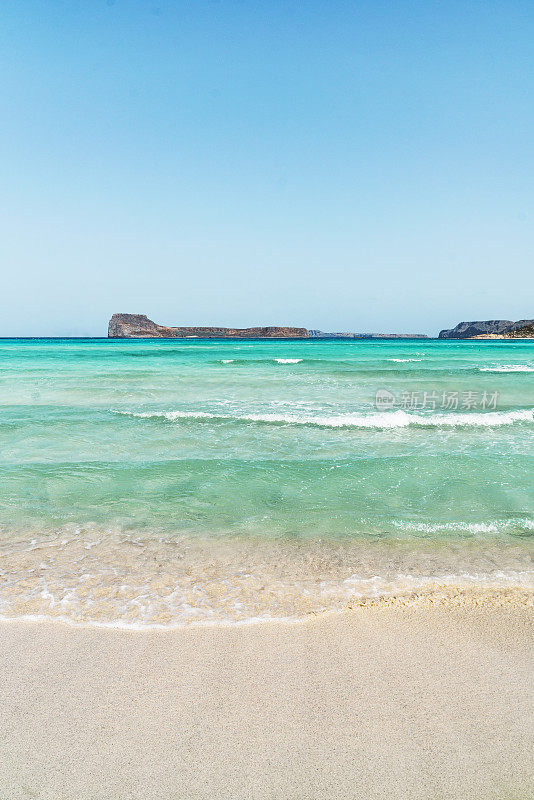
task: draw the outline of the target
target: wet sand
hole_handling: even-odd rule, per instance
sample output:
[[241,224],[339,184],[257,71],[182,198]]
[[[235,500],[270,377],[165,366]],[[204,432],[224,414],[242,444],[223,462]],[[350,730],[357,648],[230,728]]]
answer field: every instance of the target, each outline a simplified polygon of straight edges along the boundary
[[70,626],[57,622],[3,621],[0,625],[0,797],[4,800],[214,800],[316,800],[397,798],[435,800],[517,800],[534,796],[533,643],[532,607],[488,592],[479,599],[463,596],[412,603],[384,601],[295,623],[269,622],[247,625],[136,631]]

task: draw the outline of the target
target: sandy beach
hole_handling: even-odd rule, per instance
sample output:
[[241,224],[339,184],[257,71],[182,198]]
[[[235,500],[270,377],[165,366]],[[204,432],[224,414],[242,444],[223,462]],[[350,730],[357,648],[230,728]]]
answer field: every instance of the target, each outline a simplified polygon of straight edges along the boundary
[[90,627],[73,627],[57,622],[4,621],[0,624],[1,690],[0,797],[12,800],[117,800],[292,799],[375,798],[510,800],[534,796],[532,618],[527,597],[486,593],[479,596],[459,595],[412,602],[383,601],[294,623],[268,622],[246,625],[135,631]]
[[0,324],[0,800],[534,800],[534,421],[533,186],[534,2],[229,2],[4,0],[0,7],[2,46],[2,282]]

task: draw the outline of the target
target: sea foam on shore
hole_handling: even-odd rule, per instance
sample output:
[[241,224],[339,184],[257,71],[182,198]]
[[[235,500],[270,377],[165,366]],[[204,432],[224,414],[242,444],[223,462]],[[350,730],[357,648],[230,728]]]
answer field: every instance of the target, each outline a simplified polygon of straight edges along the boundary
[[[329,541],[285,542],[237,537],[204,538],[184,535],[173,538],[144,538],[118,533],[71,529],[59,535],[14,543],[2,556],[0,592],[0,618],[58,619],[74,624],[91,624],[124,627],[153,627],[211,623],[226,624],[272,619],[294,620],[322,612],[346,609],[352,605],[382,598],[419,596],[442,592],[505,591],[534,599],[534,577],[529,550],[507,541],[417,543],[409,537],[403,542]],[[486,537],[486,525],[478,533]]]

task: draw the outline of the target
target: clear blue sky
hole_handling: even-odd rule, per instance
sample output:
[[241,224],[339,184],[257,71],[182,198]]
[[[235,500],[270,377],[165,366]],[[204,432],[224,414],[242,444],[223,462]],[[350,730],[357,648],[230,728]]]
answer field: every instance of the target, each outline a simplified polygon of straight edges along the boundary
[[144,313],[165,324],[292,324],[329,330],[436,332],[463,319],[534,317],[534,2],[457,1],[219,0],[3,0],[0,9],[0,128],[1,176],[0,243],[3,274],[0,297],[0,335],[105,335],[108,318],[114,311]]

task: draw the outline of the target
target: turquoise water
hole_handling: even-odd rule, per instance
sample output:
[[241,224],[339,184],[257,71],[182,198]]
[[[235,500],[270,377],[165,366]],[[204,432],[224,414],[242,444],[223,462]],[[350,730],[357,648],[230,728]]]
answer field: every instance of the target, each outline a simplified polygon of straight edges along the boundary
[[[396,580],[452,580],[451,576],[525,583],[534,531],[534,341],[463,341],[4,340],[0,342],[0,532],[3,555],[3,613],[52,614],[78,619],[164,621],[298,614],[301,598],[320,594],[323,608],[346,597],[347,584],[373,580],[390,591]],[[282,583],[276,598],[251,606],[249,593],[268,592],[277,581]],[[108,607],[95,610],[96,585]],[[386,389],[386,406],[376,407],[376,392]],[[155,595],[153,583],[157,574],[167,576]],[[126,590],[125,574],[137,576]],[[206,590],[206,568],[214,585]],[[283,605],[290,594],[291,610]]]

